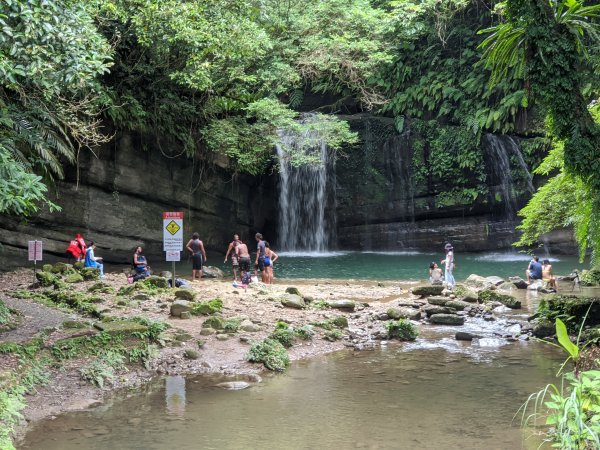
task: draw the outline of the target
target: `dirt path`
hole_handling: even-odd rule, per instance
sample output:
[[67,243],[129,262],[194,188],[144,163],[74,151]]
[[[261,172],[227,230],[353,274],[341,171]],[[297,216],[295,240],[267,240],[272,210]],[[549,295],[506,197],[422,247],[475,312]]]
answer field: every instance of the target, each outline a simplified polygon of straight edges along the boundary
[[60,326],[64,321],[69,319],[69,315],[65,313],[49,307],[24,299],[17,299],[6,296],[0,296],[0,299],[9,307],[22,313],[22,321],[16,329],[6,332],[0,334],[0,342],[8,342],[23,343],[30,340],[41,331],[47,328],[54,328]]

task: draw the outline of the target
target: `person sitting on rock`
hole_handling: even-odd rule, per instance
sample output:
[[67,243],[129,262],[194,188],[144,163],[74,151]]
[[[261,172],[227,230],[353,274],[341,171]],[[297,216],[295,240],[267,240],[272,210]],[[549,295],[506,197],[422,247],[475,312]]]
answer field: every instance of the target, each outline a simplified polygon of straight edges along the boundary
[[146,257],[142,254],[143,250],[141,246],[138,246],[135,251],[133,257],[133,266],[136,273],[131,281],[136,281],[144,279],[150,275],[150,269],[147,263]]
[[91,241],[86,251],[85,259],[84,263],[84,267],[88,267],[95,268],[99,269],[100,273],[100,278],[104,278],[104,274],[103,269],[104,266],[102,262],[103,258],[101,257],[95,257],[94,250],[96,246],[94,241]]
[[77,233],[75,239],[71,240],[66,250],[66,254],[68,259],[74,258],[76,262],[82,261],[85,257],[86,251],[86,247],[85,242],[81,234]]
[[547,286],[552,289],[557,290],[557,284],[556,279],[553,275],[552,266],[548,259],[544,259],[542,266],[542,280],[547,283]]
[[539,257],[535,255],[530,263],[526,272],[528,283],[531,283],[533,281],[542,279],[542,266],[539,262]]
[[432,285],[439,285],[443,284],[444,279],[442,270],[435,262],[431,262],[430,266],[429,267],[429,276],[430,274],[429,281],[430,281]]

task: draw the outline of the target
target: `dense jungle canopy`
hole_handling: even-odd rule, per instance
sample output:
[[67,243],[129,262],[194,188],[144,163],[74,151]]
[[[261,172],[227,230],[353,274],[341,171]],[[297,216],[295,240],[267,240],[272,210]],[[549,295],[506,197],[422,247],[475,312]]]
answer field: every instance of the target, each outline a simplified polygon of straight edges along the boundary
[[[599,5],[571,0],[507,0],[503,2],[476,0],[318,0],[307,2],[280,0],[3,0],[0,6],[0,212],[27,216],[42,207],[59,208],[46,197],[54,180],[62,178],[65,165],[76,164],[79,154],[107,141],[119,130],[152,131],[165,154],[185,156],[195,161],[210,161],[222,154],[228,157],[231,171],[259,174],[271,167],[274,144],[279,142],[278,129],[291,129],[310,137],[315,129],[334,151],[358,139],[333,113],[368,111],[394,118],[399,133],[408,128],[415,131],[415,174],[422,177],[433,175],[452,184],[450,195],[466,202],[480,194],[479,188],[467,187],[466,178],[482,174],[482,156],[477,146],[483,132],[512,133],[530,137],[523,149],[528,162],[546,181],[523,212],[521,245],[532,245],[541,233],[563,226],[573,227],[582,253],[600,251],[600,147],[598,120]],[[306,98],[316,95],[331,100],[307,116]],[[290,156],[296,164],[312,162],[300,149]],[[547,152],[543,163],[535,156]]]

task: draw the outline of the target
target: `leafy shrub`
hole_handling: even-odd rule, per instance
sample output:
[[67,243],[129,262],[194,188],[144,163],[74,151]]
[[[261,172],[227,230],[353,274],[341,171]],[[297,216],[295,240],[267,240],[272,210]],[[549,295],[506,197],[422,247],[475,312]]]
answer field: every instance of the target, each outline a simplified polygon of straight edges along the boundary
[[330,330],[325,332],[324,336],[324,340],[325,339],[332,342],[342,339],[343,335],[343,333],[338,329],[332,329]]
[[216,314],[221,312],[223,306],[223,302],[220,298],[216,298],[211,300],[203,302],[198,303],[193,305],[191,311],[190,311],[192,315],[211,315]]
[[584,270],[581,274],[580,281],[583,286],[596,286],[600,285],[600,268],[592,268],[589,270]]
[[101,388],[104,386],[105,379],[111,381],[115,375],[115,369],[124,368],[125,358],[121,353],[115,352],[108,352],[100,358],[95,360],[81,368],[80,371],[81,378],[86,381],[90,382]]
[[251,362],[262,362],[267,369],[275,371],[284,371],[289,365],[289,357],[287,351],[281,343],[273,339],[267,338],[261,342],[253,343],[247,356],[247,360]]
[[401,319],[397,321],[390,321],[385,324],[388,339],[396,338],[400,340],[407,341],[415,340],[418,335],[418,332],[415,326],[409,321],[405,319]]
[[238,331],[242,321],[242,319],[238,318],[231,318],[226,320],[225,320],[223,324],[223,330],[228,332],[231,333],[235,333]]
[[286,324],[282,322],[278,322],[276,329],[269,337],[269,338],[277,341],[281,343],[284,347],[289,348],[293,345],[295,334],[294,329],[290,327]]
[[314,335],[315,334],[312,326],[310,325],[304,325],[303,327],[293,329],[295,333],[300,339],[305,340],[311,340]]
[[318,300],[311,302],[310,305],[311,308],[320,310],[323,309],[328,309],[329,307],[328,303],[324,300],[322,299],[318,299]]

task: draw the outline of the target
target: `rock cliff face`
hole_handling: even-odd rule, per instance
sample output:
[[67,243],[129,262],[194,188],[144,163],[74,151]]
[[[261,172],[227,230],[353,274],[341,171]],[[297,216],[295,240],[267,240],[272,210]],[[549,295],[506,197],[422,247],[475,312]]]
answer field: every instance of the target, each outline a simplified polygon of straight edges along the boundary
[[183,158],[169,158],[150,142],[142,142],[142,136],[131,134],[117,135],[110,144],[95,150],[96,156],[88,152],[81,152],[78,170],[74,167],[69,168],[66,179],[57,185],[54,200],[63,207],[61,212],[50,214],[46,211],[27,221],[12,217],[3,216],[0,226],[0,268],[26,265],[27,256],[25,250],[28,240],[43,239],[45,259],[62,256],[68,243],[78,231],[87,239],[97,241],[99,248],[96,253],[111,262],[125,263],[130,261],[135,246],[143,245],[148,255],[162,255],[162,211],[184,211],[184,235],[186,239],[194,232],[198,232],[208,248],[223,251],[234,232],[241,233],[245,240],[266,226],[276,200],[270,187],[271,178],[235,177],[216,164],[209,165]]
[[[487,193],[465,204],[439,204],[439,193],[453,189],[451,183],[440,185],[430,181],[415,182],[413,162],[413,137],[410,130],[398,135],[392,119],[356,115],[346,117],[352,128],[360,134],[363,141],[360,148],[338,159],[336,169],[337,243],[343,249],[400,251],[405,249],[440,250],[448,240],[463,251],[481,251],[507,249],[518,239],[515,228],[518,223],[516,213],[527,201],[535,189],[522,157],[517,140],[507,136],[485,135],[481,138]],[[547,240],[553,251],[574,252],[572,238],[568,232],[555,232]]]

